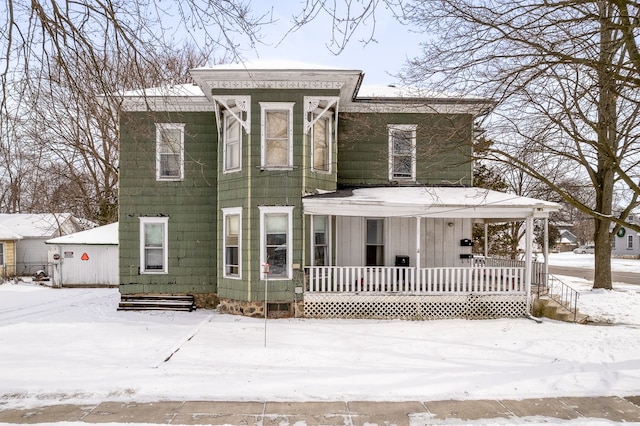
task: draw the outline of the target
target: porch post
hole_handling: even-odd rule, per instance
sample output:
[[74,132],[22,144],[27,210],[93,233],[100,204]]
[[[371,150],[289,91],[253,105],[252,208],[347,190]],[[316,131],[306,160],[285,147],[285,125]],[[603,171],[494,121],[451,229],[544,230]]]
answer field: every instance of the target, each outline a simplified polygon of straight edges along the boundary
[[421,240],[421,219],[420,217],[416,217],[416,254],[415,265],[416,269],[416,274],[418,273],[417,271],[420,269],[421,265],[420,266]]
[[525,262],[525,285],[527,300],[527,312],[530,312],[531,306],[531,285],[532,279],[531,275],[532,267],[532,254],[533,232],[533,213],[526,218],[526,233]]
[[488,223],[485,222],[484,225],[484,251],[485,261],[487,261],[488,257]]
[[544,242],[543,246],[544,266],[544,285],[547,285],[549,270],[549,248],[548,243],[549,237],[548,218],[544,218]]

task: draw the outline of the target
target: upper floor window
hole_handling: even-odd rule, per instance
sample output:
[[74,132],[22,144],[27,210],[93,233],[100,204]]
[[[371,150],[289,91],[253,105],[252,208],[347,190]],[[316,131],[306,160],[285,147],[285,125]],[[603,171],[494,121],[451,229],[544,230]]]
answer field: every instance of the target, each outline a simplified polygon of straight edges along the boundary
[[156,180],[183,180],[184,166],[183,156],[184,148],[184,124],[164,123],[156,123]]
[[223,214],[224,220],[223,224],[224,230],[224,257],[223,261],[224,269],[224,277],[241,278],[241,208],[223,208]]
[[323,172],[330,172],[331,144],[331,125],[330,116],[323,116],[316,119],[312,127],[312,170]]
[[416,125],[388,125],[389,135],[389,180],[416,180],[416,174]]
[[266,103],[262,102],[261,104],[261,166],[266,169],[273,168],[293,168],[293,103]]
[[168,271],[168,217],[140,217],[140,273],[145,274],[155,273],[160,274],[166,274]]
[[240,123],[234,115],[228,113],[224,115],[224,131],[223,138],[224,142],[223,147],[223,159],[224,157],[223,171],[226,172],[239,171],[241,168],[241,152],[242,130]]

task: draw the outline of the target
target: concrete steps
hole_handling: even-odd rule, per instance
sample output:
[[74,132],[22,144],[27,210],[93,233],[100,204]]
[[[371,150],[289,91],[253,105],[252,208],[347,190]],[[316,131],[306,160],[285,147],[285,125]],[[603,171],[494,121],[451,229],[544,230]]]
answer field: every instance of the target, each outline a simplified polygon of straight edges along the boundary
[[584,324],[589,321],[589,317],[579,312],[574,315],[569,309],[553,299],[547,296],[542,296],[535,299],[532,310],[532,314],[537,317],[544,317],[560,321],[569,322],[574,322]]

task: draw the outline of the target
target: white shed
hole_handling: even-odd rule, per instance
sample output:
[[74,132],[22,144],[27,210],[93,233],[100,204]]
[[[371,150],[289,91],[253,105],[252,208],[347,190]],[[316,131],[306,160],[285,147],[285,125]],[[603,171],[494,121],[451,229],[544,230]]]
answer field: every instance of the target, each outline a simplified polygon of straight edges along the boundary
[[54,266],[53,282],[55,287],[70,286],[102,286],[114,287],[119,284],[118,271],[119,262],[118,249],[118,222],[111,224],[72,234],[45,241],[49,248],[49,257]]

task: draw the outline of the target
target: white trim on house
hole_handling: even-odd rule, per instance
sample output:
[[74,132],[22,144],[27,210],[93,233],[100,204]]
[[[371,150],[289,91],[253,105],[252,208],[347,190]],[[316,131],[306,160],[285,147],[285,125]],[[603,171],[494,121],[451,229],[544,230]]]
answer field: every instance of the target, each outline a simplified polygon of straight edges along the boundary
[[[184,179],[184,141],[185,123],[155,123],[156,127],[156,180],[161,181],[180,181]],[[173,130],[178,130],[180,133],[179,147],[178,148],[179,152],[167,152],[163,151],[162,142],[163,131],[170,131]],[[171,155],[178,156],[178,165],[177,175],[164,174],[162,168],[162,159],[163,155]]]
[[[223,277],[233,279],[242,279],[242,207],[234,207],[230,208],[221,208],[223,214],[222,253]],[[227,259],[226,255],[227,241],[227,216],[238,216],[238,245],[237,243],[238,251],[238,274],[227,274]]]
[[[416,153],[417,125],[415,124],[387,124],[388,131],[389,147],[389,181],[407,181],[414,182],[416,179]],[[396,152],[396,147],[394,143],[395,139],[394,135],[394,131],[403,132],[411,132],[410,145],[408,153]],[[400,174],[395,168],[395,164],[396,157],[400,157],[403,156],[410,156],[410,176],[400,176]]]
[[270,215],[285,215],[287,219],[286,249],[287,251],[284,275],[279,276],[275,275],[276,272],[271,268],[270,274],[275,274],[273,275],[269,275],[269,280],[288,280],[292,278],[293,274],[293,264],[292,260],[293,252],[293,241],[292,237],[293,233],[293,214],[294,206],[259,206],[260,216],[260,264],[262,265],[267,262],[267,255],[266,224],[266,217]]
[[[140,243],[140,274],[168,274],[168,217],[139,217]],[[163,224],[162,258],[162,269],[147,269],[145,254],[145,230],[144,228],[146,224]]]
[[[291,102],[260,102],[261,114],[261,169],[266,170],[272,170],[293,169],[293,108],[295,103]],[[286,164],[280,165],[267,165],[267,122],[266,117],[269,112],[286,112],[288,118],[287,141],[287,159]]]

